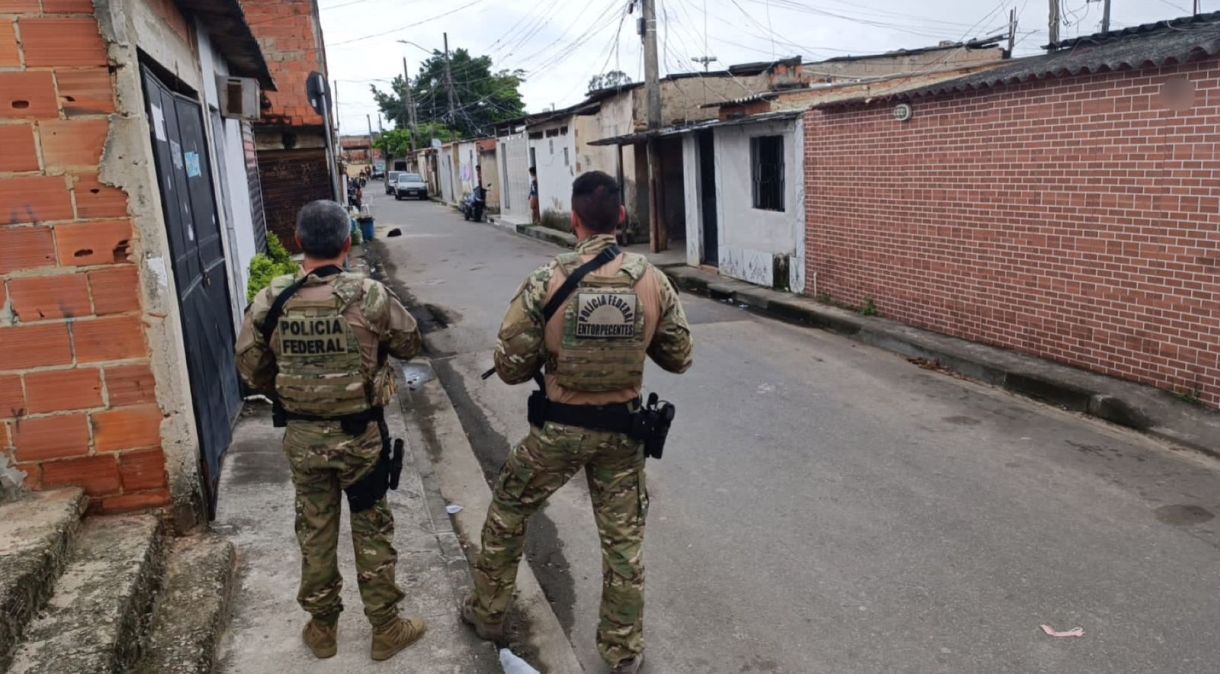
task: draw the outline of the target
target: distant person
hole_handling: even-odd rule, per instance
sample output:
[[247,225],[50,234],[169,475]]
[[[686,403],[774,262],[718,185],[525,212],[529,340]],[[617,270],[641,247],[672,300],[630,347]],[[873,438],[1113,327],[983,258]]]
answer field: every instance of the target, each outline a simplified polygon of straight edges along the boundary
[[538,186],[536,174],[536,168],[531,166],[528,171],[530,177],[529,198],[529,202],[531,213],[531,223],[535,225],[541,224],[541,220],[538,193]]
[[642,551],[648,500],[645,478],[645,447],[653,458],[659,457],[665,434],[656,432],[653,399],[642,409],[640,400],[646,356],[668,372],[683,373],[692,363],[692,339],[684,310],[667,277],[640,255],[620,252],[613,233],[626,217],[616,180],[596,170],[579,176],[572,185],[572,225],[579,242],[575,252],[563,254],[530,274],[508,308],[498,335],[494,370],[506,384],[520,384],[534,379],[542,388],[529,399],[530,434],[511,451],[499,475],[482,532],[482,548],[474,564],[474,593],[465,600],[460,615],[483,638],[503,643],[505,615],[511,601],[529,517],[583,467],[600,536],[604,573],[597,641],[598,651],[616,674],[636,674],[643,661],[644,572]]
[[342,491],[347,495],[358,585],[366,616],[372,625],[371,658],[384,661],[419,639],[427,629],[422,618],[401,619],[398,606],[404,595],[395,581],[397,553],[393,543],[393,515],[384,496],[400,459],[393,458],[382,407],[394,401],[395,371],[387,358],[410,359],[421,351],[421,336],[415,321],[382,283],[343,270],[351,245],[349,215],[337,202],[322,200],[309,203],[299,212],[295,238],[306,256],[296,275],[279,277],[256,296],[246,314],[236,346],[237,365],[245,384],[276,399],[275,424],[285,427],[283,445],[295,489],[296,532],[301,549],[301,575],[298,602],[311,616],[301,636],[316,658],[329,658],[337,653],[337,622],[343,607],[336,548],[339,541]]

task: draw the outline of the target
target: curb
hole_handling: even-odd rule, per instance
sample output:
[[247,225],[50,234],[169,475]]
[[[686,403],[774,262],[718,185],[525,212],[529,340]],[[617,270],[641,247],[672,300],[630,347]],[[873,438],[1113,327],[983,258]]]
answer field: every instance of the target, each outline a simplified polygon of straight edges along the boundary
[[924,331],[879,317],[866,317],[803,297],[759,287],[741,281],[709,278],[710,274],[682,265],[660,267],[680,289],[710,298],[730,301],[763,315],[794,324],[812,327],[840,334],[860,342],[907,357],[933,369],[943,369],[1020,395],[1132,429],[1220,458],[1220,416],[1180,401],[1161,391],[996,348]]
[[572,234],[556,230],[539,225],[516,225],[516,232],[524,236],[548,242],[561,247],[572,249],[576,247],[576,237]]
[[[469,561],[479,550],[483,519],[491,502],[491,490],[451,400],[436,376],[430,359],[418,356],[411,364],[427,369],[433,375],[410,389],[404,387],[398,392],[407,428],[408,445],[425,450],[441,495],[446,503],[461,504],[462,511],[449,516]],[[545,674],[577,674],[584,671],[575,652],[528,562],[519,564],[515,608],[529,626],[527,638],[529,649],[537,653],[537,667]]]

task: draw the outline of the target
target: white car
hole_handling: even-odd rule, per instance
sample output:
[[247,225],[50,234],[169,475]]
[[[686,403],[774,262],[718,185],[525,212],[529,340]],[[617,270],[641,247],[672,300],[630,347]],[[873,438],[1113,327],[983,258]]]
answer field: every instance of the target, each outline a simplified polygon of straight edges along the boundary
[[409,197],[414,197],[423,200],[428,199],[428,191],[427,186],[423,179],[419,174],[407,173],[400,173],[396,178],[394,186],[394,194],[397,201]]

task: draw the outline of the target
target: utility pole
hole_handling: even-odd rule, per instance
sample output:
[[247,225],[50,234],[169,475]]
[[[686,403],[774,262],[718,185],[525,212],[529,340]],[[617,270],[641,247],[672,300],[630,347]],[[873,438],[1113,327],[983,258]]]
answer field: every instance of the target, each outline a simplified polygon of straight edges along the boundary
[[1201,0],[1194,0],[1193,7],[1193,15],[1198,15],[1201,11]]
[[456,123],[455,110],[455,99],[450,62],[450,56],[448,46],[447,33],[443,33],[444,51],[444,65],[446,82],[448,99],[448,116],[451,125]]
[[1014,47],[1015,49],[1015,34],[1017,26],[1016,11],[1015,7],[1010,10],[1008,41],[1008,57],[1012,58]]
[[659,161],[656,133],[661,128],[662,106],[659,76],[655,7],[655,0],[642,0],[641,34],[643,39],[647,119],[649,135],[646,140],[647,167],[649,188],[649,203],[650,247],[653,253],[668,249],[667,230],[662,220],[661,168]]
[[403,99],[406,113],[406,121],[409,125],[410,133],[409,141],[412,154],[416,151],[415,138],[417,131],[415,111],[415,107],[412,98],[411,85],[406,57],[403,58],[404,90],[404,95]]
[[330,118],[326,122],[326,132],[328,138],[334,137],[333,145],[334,179],[336,192],[339,197],[338,202],[346,206],[348,203],[344,172],[340,170],[343,165],[343,150],[340,129],[338,94],[338,80],[336,79],[333,84],[331,100],[328,104],[331,108]]
[[1049,38],[1048,42],[1053,48],[1059,41],[1059,29],[1061,21],[1060,16],[1059,0],[1049,0],[1050,9],[1049,22]]
[[[1102,32],[1108,32],[1110,29],[1110,18],[1111,0],[1103,0]],[[1196,1],[1196,7],[1197,5],[1197,0]]]
[[373,146],[374,140],[370,114],[366,114],[366,120],[368,128],[368,149],[367,154],[370,167],[370,172],[375,167],[374,154],[374,148]]
[[708,72],[710,62],[715,62],[719,59],[717,57],[713,56],[704,55],[704,56],[693,57],[690,59],[694,62],[702,64],[704,68],[705,73]]

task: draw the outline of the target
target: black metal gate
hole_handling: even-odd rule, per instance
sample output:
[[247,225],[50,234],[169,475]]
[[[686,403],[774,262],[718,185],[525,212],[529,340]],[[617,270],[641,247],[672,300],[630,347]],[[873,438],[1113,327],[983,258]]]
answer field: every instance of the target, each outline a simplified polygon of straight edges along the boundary
[[713,131],[705,130],[697,133],[700,190],[702,222],[702,256],[701,260],[704,264],[719,267],[718,249],[717,208],[717,199],[715,183],[715,164]]
[[173,92],[146,67],[142,72],[159,185],[172,257],[192,399],[200,446],[200,463],[210,510],[214,514],[222,458],[232,439],[232,425],[242,401],[234,361],[234,340],[225,257],[214,195],[201,106],[195,101]]

